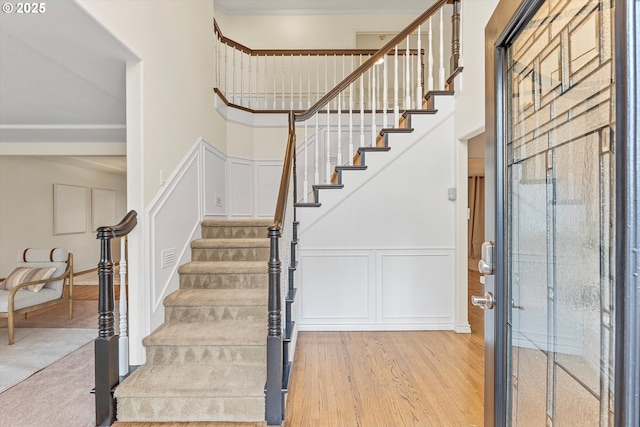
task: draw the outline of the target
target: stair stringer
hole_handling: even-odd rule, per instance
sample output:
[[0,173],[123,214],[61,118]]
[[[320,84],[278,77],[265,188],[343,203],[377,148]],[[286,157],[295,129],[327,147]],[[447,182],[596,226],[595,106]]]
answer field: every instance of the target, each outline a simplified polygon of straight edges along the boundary
[[[454,220],[455,202],[447,199],[447,190],[455,186],[455,178],[453,102],[447,105],[439,100],[439,113],[432,117],[422,117],[415,121],[413,134],[390,136],[391,151],[384,153],[367,153],[367,171],[348,171],[343,178],[344,189],[320,192],[321,207],[298,209],[300,232],[299,330],[343,330],[454,329],[455,319]],[[400,183],[388,185],[391,178],[399,179]]]

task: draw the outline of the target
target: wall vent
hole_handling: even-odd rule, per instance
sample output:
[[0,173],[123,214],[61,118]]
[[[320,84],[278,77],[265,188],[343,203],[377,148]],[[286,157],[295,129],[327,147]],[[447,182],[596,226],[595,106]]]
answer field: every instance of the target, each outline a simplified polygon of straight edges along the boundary
[[176,264],[176,248],[170,248],[161,251],[161,268],[166,268]]

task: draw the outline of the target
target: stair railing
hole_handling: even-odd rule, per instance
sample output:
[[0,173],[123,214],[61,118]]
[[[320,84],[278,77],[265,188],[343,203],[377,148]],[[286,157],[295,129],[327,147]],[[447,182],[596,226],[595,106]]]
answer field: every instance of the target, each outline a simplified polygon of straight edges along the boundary
[[[112,240],[118,238],[126,240],[127,236],[137,225],[137,212],[131,209],[116,226],[102,226],[97,229],[97,237],[100,241],[100,261],[98,265],[99,298],[98,303],[98,337],[94,340],[95,358],[95,394],[96,426],[110,426],[116,421],[116,406],[113,391],[119,382],[121,372],[119,368],[120,357],[119,352],[119,336],[115,334],[114,295],[114,268],[112,259]],[[126,261],[123,270],[122,259],[126,257],[126,245],[124,242],[121,254],[120,311],[120,331],[126,339],[126,317],[122,318],[126,313]],[[128,364],[125,368],[125,376],[128,371]],[[126,346],[126,340],[122,343]]]
[[[348,164],[353,168],[354,134],[358,136],[360,147],[377,147],[378,122],[383,129],[387,127],[391,118],[392,126],[399,126],[400,110],[423,109],[423,93],[434,90],[432,36],[433,20],[439,20],[440,36],[438,78],[440,90],[450,89],[454,77],[460,70],[461,53],[460,36],[460,0],[437,0],[434,4],[379,50],[361,62],[359,66],[305,111],[289,112],[289,126],[286,150],[273,225],[269,229],[271,253],[269,263],[269,326],[267,348],[266,420],[268,424],[280,425],[285,415],[285,398],[290,370],[290,361],[285,358],[286,352],[283,345],[283,317],[282,302],[283,290],[286,286],[282,282],[279,241],[284,230],[291,230],[292,246],[289,276],[295,268],[295,246],[297,242],[297,222],[295,218],[295,207],[298,200],[297,189],[297,156],[304,156],[304,167],[301,177],[303,184],[303,201],[306,203],[309,186],[309,140],[314,139],[314,174],[316,185],[333,185],[330,172],[334,156],[330,139],[331,127],[337,128],[335,166],[342,165],[342,114],[348,114]],[[422,50],[422,25],[427,25],[429,70],[426,91],[423,90],[422,68],[421,61],[410,62],[410,40],[415,37],[418,53]],[[452,39],[449,78],[445,80],[443,21],[444,9],[448,4],[452,7]],[[319,127],[321,123],[324,128],[326,171],[321,179],[320,154],[319,147],[323,141]],[[301,148],[296,147],[296,122],[304,122],[304,142]],[[354,105],[358,104],[359,98],[359,130],[355,125]],[[393,59],[393,83],[389,84],[390,75],[388,64]],[[284,325],[291,324],[290,311],[286,309]],[[290,278],[288,291],[295,293]],[[309,137],[309,128],[315,129],[315,134]],[[370,136],[365,134],[366,125],[370,130]],[[369,99],[368,104],[363,100],[368,93]],[[285,215],[288,210],[293,210],[293,214]],[[406,55],[398,55],[403,48]],[[401,83],[403,88],[402,99],[400,93]],[[320,118],[321,110],[323,117],[322,124]],[[371,143],[365,142],[369,136]],[[371,109],[365,110],[367,104]],[[389,91],[393,94],[390,100]],[[311,103],[308,97],[307,106]]]
[[[297,178],[301,183],[301,191],[296,202],[308,203],[314,187],[336,183],[336,166],[355,167],[360,148],[375,150],[379,144],[379,130],[403,126],[401,111],[420,110],[424,108],[424,94],[435,91],[447,91],[451,89],[453,78],[461,71],[460,14],[461,0],[447,0],[437,2],[383,47],[359,66],[305,112],[295,112],[295,121],[299,123],[297,155],[301,166]],[[445,51],[444,17],[451,14],[451,50]],[[411,55],[400,55],[408,50],[425,51],[415,59],[425,58],[426,63],[414,61]],[[438,29],[439,35],[434,36],[434,27]],[[445,53],[451,57],[445,62]]]
[[[226,104],[252,112],[272,112],[303,111],[316,101],[332,86],[341,80],[378,50],[370,49],[252,49],[224,36],[214,19],[216,41],[214,55],[216,59],[215,91]],[[424,49],[399,50],[399,57],[410,56],[410,62],[424,64],[424,58],[416,58],[424,55]]]

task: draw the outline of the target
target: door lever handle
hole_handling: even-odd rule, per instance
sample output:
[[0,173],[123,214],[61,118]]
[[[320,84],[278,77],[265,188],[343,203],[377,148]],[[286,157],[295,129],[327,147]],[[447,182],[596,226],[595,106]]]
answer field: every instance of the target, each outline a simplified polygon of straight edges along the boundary
[[487,292],[482,296],[471,296],[471,303],[475,306],[479,307],[483,309],[487,309],[491,310],[494,306],[494,298],[492,292]]

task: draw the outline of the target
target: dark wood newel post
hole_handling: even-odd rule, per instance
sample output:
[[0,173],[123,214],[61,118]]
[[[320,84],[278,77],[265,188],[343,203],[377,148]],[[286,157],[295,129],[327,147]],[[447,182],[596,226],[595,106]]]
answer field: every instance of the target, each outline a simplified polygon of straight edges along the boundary
[[119,374],[119,354],[118,337],[115,333],[114,302],[114,291],[113,280],[114,270],[111,249],[111,241],[114,237],[114,230],[110,227],[100,227],[96,238],[100,239],[101,247],[100,261],[98,265],[99,299],[98,337],[95,341],[95,392],[96,426],[109,426],[115,422],[116,408],[112,390],[118,384]]
[[268,265],[269,273],[268,322],[267,353],[266,409],[266,420],[268,425],[280,425],[283,419],[282,396],[282,375],[283,371],[282,358],[281,280],[281,263],[279,258],[278,241],[281,235],[280,228],[272,225],[268,230],[268,236],[270,240],[270,257]]
[[461,0],[452,0],[453,11],[451,21],[452,19],[452,43],[451,60],[449,74],[453,73],[457,69],[459,65],[460,51],[461,42],[460,37],[461,33],[460,24],[460,16]]

